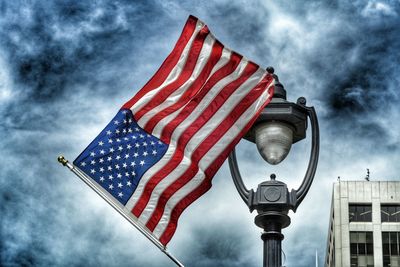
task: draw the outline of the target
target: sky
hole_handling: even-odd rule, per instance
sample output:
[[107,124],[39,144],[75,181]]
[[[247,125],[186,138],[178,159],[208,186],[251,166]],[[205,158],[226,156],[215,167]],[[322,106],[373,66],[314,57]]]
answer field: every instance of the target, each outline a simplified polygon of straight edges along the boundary
[[[363,180],[369,168],[372,180],[400,180],[400,111],[399,107],[400,39],[400,4],[399,0],[385,1],[362,0],[346,1],[243,1],[229,0],[207,1],[35,1],[0,1],[0,183],[0,266],[175,266],[170,260],[73,174],[57,162],[57,156],[62,154],[71,161],[89,144],[114,116],[120,107],[140,89],[158,68],[173,47],[190,13],[205,22],[216,37],[225,45],[264,67],[272,66],[287,90],[288,100],[293,101],[303,95],[307,100],[307,105],[315,107],[319,119],[321,144],[319,163],[314,182],[307,196],[295,214],[291,213],[291,225],[283,230],[284,240],[285,266],[298,267],[314,266],[316,250],[321,267],[325,258],[332,187],[338,176],[343,180]],[[245,266],[254,267],[262,265],[262,251],[261,230],[253,224],[254,214],[250,214],[234,187],[226,162],[213,179],[213,188],[182,213],[177,231],[169,245],[169,251],[187,266]],[[288,157],[280,165],[272,166],[263,161],[252,143],[241,141],[236,149],[240,167],[247,186],[253,189],[273,172],[292,189],[299,186],[306,170],[310,149],[310,134],[308,130],[308,138],[294,145]]]

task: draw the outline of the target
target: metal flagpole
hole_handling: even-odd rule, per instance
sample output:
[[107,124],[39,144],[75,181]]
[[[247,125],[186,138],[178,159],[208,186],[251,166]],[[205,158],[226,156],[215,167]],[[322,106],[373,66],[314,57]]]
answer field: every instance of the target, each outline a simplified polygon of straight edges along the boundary
[[122,206],[112,200],[108,194],[95,185],[91,178],[87,176],[84,172],[64,158],[64,156],[59,156],[58,161],[64,166],[65,166],[77,176],[106,201],[109,204],[136,228],[154,244],[175,263],[178,267],[184,267],[184,265],[176,259],[173,255],[168,252],[166,247],[162,244],[138,222],[133,218],[125,213]]

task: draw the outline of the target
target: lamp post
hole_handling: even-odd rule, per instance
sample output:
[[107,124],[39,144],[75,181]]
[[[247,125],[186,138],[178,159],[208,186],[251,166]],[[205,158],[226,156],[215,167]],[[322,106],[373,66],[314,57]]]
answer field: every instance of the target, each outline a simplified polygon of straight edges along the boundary
[[264,254],[263,267],[282,267],[281,252],[281,242],[284,237],[280,230],[289,226],[291,221],[288,215],[289,209],[295,212],[307,193],[312,183],[316,170],[319,152],[319,129],[317,117],[314,108],[306,106],[306,99],[302,97],[298,98],[297,103],[286,101],[286,91],[271,67],[267,67],[267,71],[274,75],[276,81],[274,94],[270,103],[262,112],[244,138],[256,144],[259,152],[266,161],[273,165],[279,164],[289,153],[291,145],[305,138],[308,118],[310,119],[312,132],[311,153],[306,174],[299,188],[289,191],[285,183],[277,180],[275,174],[271,174],[270,180],[260,183],[256,191],[247,189],[244,184],[238,167],[235,150],[229,155],[229,166],[234,183],[241,197],[251,211],[258,210],[255,219],[255,224],[264,230],[261,237],[264,242]]

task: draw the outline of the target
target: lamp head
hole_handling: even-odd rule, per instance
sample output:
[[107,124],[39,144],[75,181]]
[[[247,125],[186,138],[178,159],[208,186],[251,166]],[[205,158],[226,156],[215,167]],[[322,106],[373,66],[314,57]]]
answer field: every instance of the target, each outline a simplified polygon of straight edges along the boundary
[[[244,138],[252,142],[256,143],[258,150],[263,158],[269,163],[273,165],[279,164],[283,160],[285,159],[289,152],[292,144],[305,138],[306,137],[307,121],[307,111],[305,107],[306,102],[304,97],[300,97],[297,101],[297,103],[290,102],[286,100],[286,91],[276,75],[274,74],[275,80],[275,88],[273,97],[270,103],[266,106]],[[273,69],[266,69],[271,73],[273,73]]]
[[284,123],[271,121],[258,124],[255,128],[255,141],[258,150],[264,160],[273,165],[278,164],[285,159],[289,152],[293,141],[293,131],[291,127]]

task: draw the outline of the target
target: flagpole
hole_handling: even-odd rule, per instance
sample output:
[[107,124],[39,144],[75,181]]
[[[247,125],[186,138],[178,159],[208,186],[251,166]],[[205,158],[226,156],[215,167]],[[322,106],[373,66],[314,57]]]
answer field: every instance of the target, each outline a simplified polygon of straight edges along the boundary
[[100,196],[119,213],[155,245],[175,263],[178,267],[184,267],[184,265],[176,259],[173,255],[168,252],[166,247],[157,239],[133,218],[126,214],[121,206],[114,202],[108,195],[95,185],[91,178],[87,176],[87,175],[76,166],[72,164],[63,156],[59,156],[58,161],[64,166],[65,166],[77,176],[84,182]]

